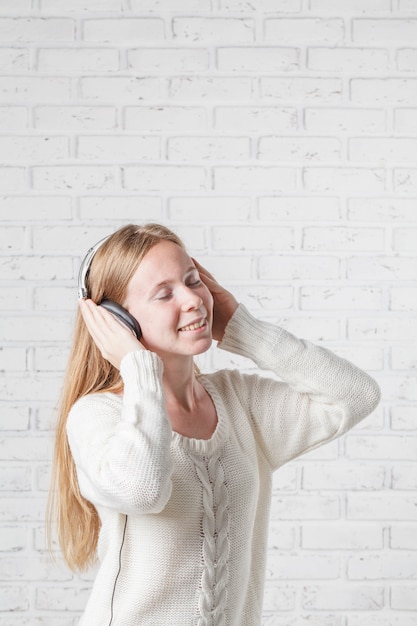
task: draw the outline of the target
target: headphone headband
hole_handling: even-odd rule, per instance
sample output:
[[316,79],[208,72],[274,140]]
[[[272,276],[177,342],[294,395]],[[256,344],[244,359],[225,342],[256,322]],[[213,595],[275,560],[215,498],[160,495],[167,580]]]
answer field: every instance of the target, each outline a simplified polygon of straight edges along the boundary
[[79,299],[88,298],[88,291],[86,285],[86,281],[90,268],[91,262],[97,251],[102,245],[110,236],[110,234],[104,238],[100,240],[93,246],[89,249],[84,257],[80,266],[78,277],[78,295]]

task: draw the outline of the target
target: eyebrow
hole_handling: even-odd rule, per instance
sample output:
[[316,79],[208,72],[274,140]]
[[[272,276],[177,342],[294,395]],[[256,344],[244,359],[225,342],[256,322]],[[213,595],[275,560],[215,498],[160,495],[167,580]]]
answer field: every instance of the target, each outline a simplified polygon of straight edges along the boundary
[[[165,279],[153,287],[152,287],[149,293],[151,294],[155,292],[158,288],[162,287],[172,282],[172,279]],[[186,270],[185,275],[186,276],[192,272],[195,271],[199,272],[198,271],[196,267],[197,266],[192,265]]]

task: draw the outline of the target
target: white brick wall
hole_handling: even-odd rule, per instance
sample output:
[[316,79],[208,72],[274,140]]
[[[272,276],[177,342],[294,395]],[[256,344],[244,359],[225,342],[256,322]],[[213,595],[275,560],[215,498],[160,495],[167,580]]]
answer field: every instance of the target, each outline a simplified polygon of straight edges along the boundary
[[[375,414],[348,436],[288,465],[275,477],[263,626],[415,626],[417,622],[417,414],[416,354],[417,262],[417,3],[413,0],[10,0],[0,0],[0,181],[1,347],[0,532],[0,626],[74,626],[85,603],[94,573],[75,578],[63,565],[50,562],[44,550],[44,517],[51,453],[53,417],[66,359],[76,303],[76,275],[81,256],[92,243],[126,222],[161,221],[179,231],[191,249],[255,314],[329,347],[372,372],[382,385],[383,401]],[[228,366],[251,367],[250,361],[214,352],[202,359],[204,368]]]

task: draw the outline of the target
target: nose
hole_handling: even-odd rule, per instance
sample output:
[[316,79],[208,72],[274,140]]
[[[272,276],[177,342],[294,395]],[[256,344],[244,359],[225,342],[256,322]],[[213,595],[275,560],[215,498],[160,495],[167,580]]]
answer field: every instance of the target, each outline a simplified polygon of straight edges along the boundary
[[184,286],[181,293],[181,305],[184,310],[191,310],[200,308],[203,303],[201,296],[194,290],[188,286]]

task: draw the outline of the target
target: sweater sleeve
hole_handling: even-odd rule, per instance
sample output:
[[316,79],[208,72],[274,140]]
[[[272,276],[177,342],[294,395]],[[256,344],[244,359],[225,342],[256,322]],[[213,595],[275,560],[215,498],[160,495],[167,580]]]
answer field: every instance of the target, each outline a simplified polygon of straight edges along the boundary
[[345,433],[374,410],[380,400],[380,391],[376,382],[367,374],[348,361],[337,356],[328,350],[296,337],[282,328],[255,319],[241,303],[229,322],[219,348],[252,359],[259,368],[271,371],[279,377],[281,381],[262,376],[246,376],[242,389],[245,404],[249,409],[257,437],[271,465],[275,469],[284,463]]
[[172,461],[170,451],[172,430],[166,412],[162,389],[162,362],[156,354],[143,350],[128,354],[123,360],[120,369],[124,384],[123,398],[107,393],[95,393],[80,398],[73,406],[69,414],[67,424],[67,434],[72,454],[76,465],[78,481],[82,495],[95,505],[109,507],[126,514],[157,513],[163,509],[171,494]]

